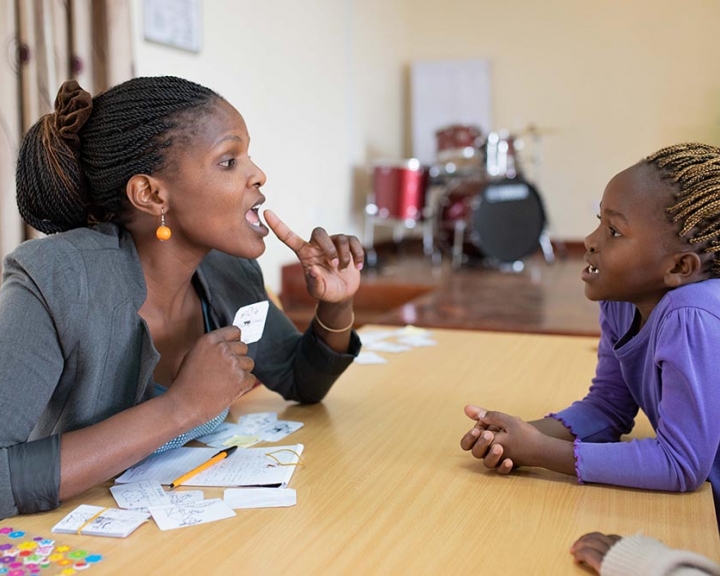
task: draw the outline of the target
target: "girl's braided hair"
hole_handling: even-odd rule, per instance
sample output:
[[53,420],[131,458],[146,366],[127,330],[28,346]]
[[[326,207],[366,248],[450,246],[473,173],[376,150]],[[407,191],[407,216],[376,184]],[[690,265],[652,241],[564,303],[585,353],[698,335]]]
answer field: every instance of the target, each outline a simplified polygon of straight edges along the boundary
[[201,117],[222,98],[210,89],[180,78],[166,76],[136,78],[123,83],[93,98],[74,81],[66,81],[59,90],[55,104],[55,112],[42,117],[26,134],[20,147],[16,175],[18,208],[26,224],[48,234],[85,226],[100,221],[122,223],[127,201],[125,190],[128,180],[135,174],[151,174],[167,167],[171,160],[167,153],[171,145],[186,144]]
[[654,166],[660,171],[661,177],[673,180],[677,184],[673,202],[666,210],[673,223],[680,223],[679,237],[683,238],[687,237],[689,243],[695,247],[699,256],[710,255],[709,268],[708,272],[713,277],[720,277],[720,260],[718,256],[720,252],[720,148],[700,143],[683,143],[661,149],[644,160]]

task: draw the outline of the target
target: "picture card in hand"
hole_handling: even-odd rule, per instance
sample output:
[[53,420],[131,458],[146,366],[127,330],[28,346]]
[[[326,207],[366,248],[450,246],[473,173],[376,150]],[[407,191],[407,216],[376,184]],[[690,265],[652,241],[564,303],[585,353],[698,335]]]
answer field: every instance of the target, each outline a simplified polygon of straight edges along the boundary
[[241,329],[241,341],[246,344],[257,342],[262,337],[269,307],[269,301],[263,301],[242,307],[237,311],[232,324]]
[[60,533],[77,534],[79,529],[81,535],[103,536],[121,538],[125,538],[151,517],[148,513],[130,510],[115,509],[89,505],[80,505],[51,529],[52,532]]

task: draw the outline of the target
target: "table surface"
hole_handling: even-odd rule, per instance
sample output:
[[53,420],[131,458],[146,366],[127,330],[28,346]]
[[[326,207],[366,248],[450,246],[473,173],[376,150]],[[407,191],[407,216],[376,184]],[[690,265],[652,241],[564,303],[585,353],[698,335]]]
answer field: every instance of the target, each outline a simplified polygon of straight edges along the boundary
[[[382,365],[352,365],[321,404],[306,406],[292,404],[262,388],[254,390],[232,408],[233,418],[249,412],[276,411],[281,419],[305,422],[305,426],[278,444],[304,443],[304,467],[298,467],[290,485],[297,490],[298,505],[290,508],[238,510],[236,518],[162,533],[151,521],[125,539],[55,534],[56,541],[104,555],[105,560],[90,573],[186,574],[195,572],[209,574],[409,574],[588,574],[574,563],[568,549],[577,536],[593,530],[623,534],[642,531],[674,547],[688,548],[720,561],[720,546],[709,484],[690,494],[663,493],[597,485],[579,485],[574,478],[535,468],[519,470],[508,476],[496,475],[459,448],[459,439],[471,424],[462,412],[465,403],[475,403],[530,419],[564,407],[584,394],[595,368],[596,338],[443,330],[432,331],[436,346],[383,355],[390,361]],[[7,519],[1,524],[48,537],[53,525],[80,503],[114,506],[107,483],[63,504],[56,512]],[[637,424],[635,437],[652,434],[646,419]],[[222,496],[222,488],[205,489],[205,497]],[[365,327],[361,335],[379,327]]]

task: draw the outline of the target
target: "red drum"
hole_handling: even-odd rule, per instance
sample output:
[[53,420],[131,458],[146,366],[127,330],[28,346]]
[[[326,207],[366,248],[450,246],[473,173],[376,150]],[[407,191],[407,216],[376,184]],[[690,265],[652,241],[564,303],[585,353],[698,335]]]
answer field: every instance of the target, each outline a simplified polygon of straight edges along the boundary
[[435,132],[438,162],[455,161],[474,157],[478,154],[479,148],[482,144],[482,134],[479,127],[472,125],[452,125]]
[[379,164],[374,167],[373,178],[373,189],[378,216],[382,218],[394,218],[404,220],[417,220],[421,219],[425,205],[429,176],[429,168],[420,165],[419,160],[411,159],[402,162],[390,164]]
[[542,201],[534,186],[520,178],[489,181],[479,178],[461,180],[451,187],[440,201],[438,212],[438,243],[447,249],[452,247],[457,224],[461,222],[464,226],[463,252],[480,256],[502,263],[511,263],[529,256],[540,247],[539,240],[544,231],[546,221]]

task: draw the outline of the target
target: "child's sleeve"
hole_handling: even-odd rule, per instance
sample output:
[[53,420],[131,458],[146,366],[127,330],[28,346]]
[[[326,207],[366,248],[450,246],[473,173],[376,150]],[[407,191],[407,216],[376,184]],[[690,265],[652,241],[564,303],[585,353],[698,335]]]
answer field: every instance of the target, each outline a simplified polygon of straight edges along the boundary
[[613,350],[614,345],[631,324],[633,319],[634,308],[622,303],[612,303],[602,302],[600,312],[601,337],[598,347],[598,359],[595,376],[587,396],[564,410],[548,415],[559,420],[581,441],[594,442],[614,442],[632,430],[638,410],[638,406],[625,383],[618,360]]
[[720,445],[720,428],[717,416],[720,412],[720,388],[717,384],[717,344],[720,340],[720,319],[710,313],[694,308],[684,308],[670,313],[659,330],[654,360],[660,375],[657,411],[656,438],[600,444],[577,442],[576,447],[578,477],[583,481],[596,482],[659,490],[684,491],[694,490],[707,480]]

